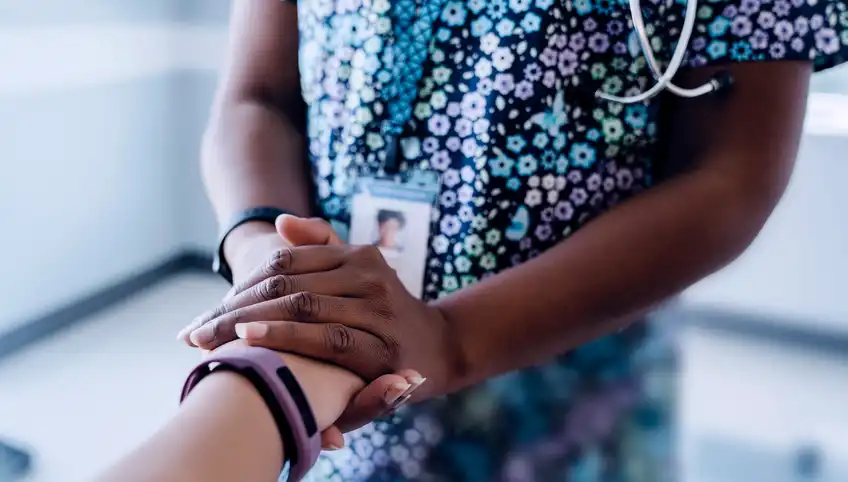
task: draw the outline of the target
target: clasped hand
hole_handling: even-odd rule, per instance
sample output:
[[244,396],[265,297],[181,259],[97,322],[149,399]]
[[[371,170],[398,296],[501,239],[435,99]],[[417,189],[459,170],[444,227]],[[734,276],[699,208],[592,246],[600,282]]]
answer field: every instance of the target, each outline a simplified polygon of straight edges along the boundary
[[[384,375],[405,377],[412,385],[420,384],[422,375],[428,379],[426,387],[416,392],[418,398],[441,391],[448,377],[452,360],[446,319],[438,309],[415,298],[405,289],[394,270],[389,266],[376,247],[343,245],[334,235],[329,237],[322,235],[317,238],[332,239],[329,243],[318,245],[296,245],[291,242],[281,243],[250,273],[241,277],[219,306],[200,316],[180,333],[180,337],[191,345],[210,350],[239,337],[251,345],[292,353],[327,362],[346,368],[372,384],[363,390],[363,394],[378,385]],[[378,417],[404,400],[396,400],[389,406],[366,402],[372,397],[356,397],[337,424],[344,431],[356,428]],[[298,233],[309,229],[308,223],[322,223],[318,229],[332,230],[325,222],[284,216],[276,223],[279,239],[302,237]]]

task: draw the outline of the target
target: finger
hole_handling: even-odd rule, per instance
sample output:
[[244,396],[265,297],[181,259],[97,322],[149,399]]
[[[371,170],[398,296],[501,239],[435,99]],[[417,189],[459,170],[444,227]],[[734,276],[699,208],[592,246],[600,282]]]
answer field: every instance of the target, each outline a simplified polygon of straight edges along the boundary
[[413,370],[402,370],[395,373],[379,377],[360,391],[351,401],[345,411],[336,423],[337,427],[344,432],[354,430],[382,416],[398,407],[398,401],[408,398],[425,380],[419,373]]
[[[330,245],[328,244],[340,245],[344,244],[329,223],[319,218],[305,218],[286,214],[282,214],[276,219],[275,226],[278,233],[288,244],[294,247],[300,246],[317,245]],[[240,291],[239,287],[235,286],[229,290],[225,298],[229,297]]]
[[301,292],[234,310],[211,320],[191,332],[189,336],[191,343],[202,348],[210,349],[236,338],[235,326],[239,324],[248,324],[253,322],[284,321],[325,324],[338,323],[350,326],[352,328],[361,328],[373,326],[376,320],[368,301],[357,298],[348,298],[320,295],[310,292]]
[[322,246],[304,246],[280,249],[274,252],[267,261],[257,268],[243,280],[236,284],[227,294],[228,299],[268,278],[280,275],[294,275],[315,272],[328,271],[336,268],[343,264],[347,250],[345,245]]
[[[343,267],[335,270],[290,276],[286,275],[279,275],[268,278],[250,288],[224,300],[219,306],[200,315],[178,334],[177,338],[193,345],[190,335],[200,327],[218,318],[238,310],[262,304],[271,302],[296,293],[306,292],[335,297],[354,297],[367,294],[367,290],[374,290],[377,283],[361,276],[349,274],[352,269]],[[286,320],[309,321],[292,318],[287,313],[275,313],[270,308],[257,311],[247,310],[255,316],[244,321]]]
[[322,219],[318,218],[304,218],[285,214],[278,217],[275,224],[278,233],[285,239],[295,246],[314,245],[343,244],[342,240],[333,229],[329,223]]
[[190,334],[204,323],[199,319],[206,318],[207,315],[204,314],[196,318],[186,326],[179,331],[176,337],[177,341],[182,341],[190,346],[195,347],[194,343],[190,339]]
[[367,381],[371,381],[391,372],[390,356],[387,348],[381,339],[370,333],[338,323],[303,323],[287,321],[271,321],[244,324],[237,327],[238,336],[252,346],[260,346],[278,351],[287,352],[313,358],[347,368]]
[[334,425],[328,428],[321,433],[321,445],[324,450],[338,450],[344,447],[345,443],[342,431]]
[[235,298],[227,296],[222,301],[222,303],[213,309],[207,311],[194,318],[191,322],[179,331],[176,337],[177,339],[186,343],[190,346],[194,347],[198,346],[191,339],[191,334],[199,328],[214,319],[241,307]]

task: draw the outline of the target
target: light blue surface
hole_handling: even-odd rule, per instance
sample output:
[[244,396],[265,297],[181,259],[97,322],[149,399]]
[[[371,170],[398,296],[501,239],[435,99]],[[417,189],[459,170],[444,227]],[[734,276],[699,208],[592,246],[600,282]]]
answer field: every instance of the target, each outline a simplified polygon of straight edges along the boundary
[[11,26],[17,27],[38,26],[60,26],[82,24],[122,23],[131,25],[178,21],[205,24],[225,24],[231,2],[226,0],[0,0],[0,27]]
[[[808,441],[798,441],[800,446],[785,451],[781,451],[763,446],[749,444],[733,439],[712,436],[703,438],[698,443],[690,480],[695,482],[848,482],[848,467],[835,458],[833,453],[828,453],[815,445],[814,441],[809,441],[810,445],[800,444]],[[805,448],[813,448],[817,454],[818,462],[814,470],[807,473],[799,469],[801,453]]]
[[108,83],[66,91],[38,92],[0,99],[0,209],[0,217],[4,222],[4,233],[15,233],[0,237],[0,250],[15,259],[5,267],[0,287],[4,295],[4,310],[0,317],[0,331],[87,294],[169,256],[181,244],[179,214],[172,208],[179,205],[180,179],[175,176],[175,166],[197,160],[179,158],[174,147],[181,127],[170,122],[179,109],[171,73],[121,83]]

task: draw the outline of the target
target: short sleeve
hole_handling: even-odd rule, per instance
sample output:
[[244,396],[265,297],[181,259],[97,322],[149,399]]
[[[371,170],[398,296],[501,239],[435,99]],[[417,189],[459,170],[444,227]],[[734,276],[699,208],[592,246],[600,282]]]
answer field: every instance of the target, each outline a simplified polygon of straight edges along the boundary
[[[698,67],[716,64],[751,61],[812,60],[816,71],[823,70],[848,61],[848,0],[713,0],[699,2],[697,21],[690,43],[684,67]],[[675,30],[679,36],[681,21],[675,23]],[[682,14],[683,2],[675,2],[681,9],[678,15]],[[673,46],[677,40],[676,36],[668,43]]]

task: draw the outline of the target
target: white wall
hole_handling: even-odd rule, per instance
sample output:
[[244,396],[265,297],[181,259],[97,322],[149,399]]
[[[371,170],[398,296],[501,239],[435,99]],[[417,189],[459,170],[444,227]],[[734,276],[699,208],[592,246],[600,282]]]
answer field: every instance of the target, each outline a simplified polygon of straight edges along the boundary
[[[679,378],[679,452],[686,482],[788,482],[806,480],[821,482],[843,482],[848,480],[848,439],[844,436],[848,428],[848,386],[844,382],[848,376],[848,357],[830,352],[736,336],[726,333],[690,328],[680,336],[681,370]],[[798,451],[806,447],[814,447],[823,459],[820,477],[801,478],[796,475]]]
[[[0,251],[4,256],[0,286],[3,309],[0,313],[0,332],[122,279],[174,254],[182,244],[178,206],[174,128],[175,96],[173,43],[167,23],[150,21],[157,11],[146,4],[142,24],[133,24],[125,18],[109,19],[110,13],[126,11],[107,4],[90,3],[91,21],[81,18],[58,24],[47,4],[0,0],[0,191]],[[167,2],[161,2],[161,14],[167,13]]]
[[198,69],[181,73],[179,79],[185,89],[182,99],[182,104],[185,108],[181,113],[182,124],[188,126],[178,147],[181,158],[195,160],[181,164],[182,214],[181,236],[185,243],[192,248],[211,252],[216,247],[218,234],[216,221],[205,193],[202,182],[199,161],[199,148],[215,85],[216,79],[213,69]]
[[[198,171],[197,150],[225,37],[225,22],[229,3],[203,0],[69,0],[57,3],[52,0],[0,0],[0,252],[5,255],[0,278],[0,333],[163,261],[201,239],[208,247],[215,236],[215,228],[204,197]],[[207,86],[203,95],[196,93],[195,78]]]
[[[848,333],[848,252],[848,199],[845,195],[845,181],[848,177],[848,128],[841,136],[807,136],[804,140],[794,175],[785,196],[753,246],[736,262],[721,272],[703,281],[684,294],[683,301],[732,311],[766,315],[789,322]],[[848,117],[848,102],[842,102],[842,115]]]

